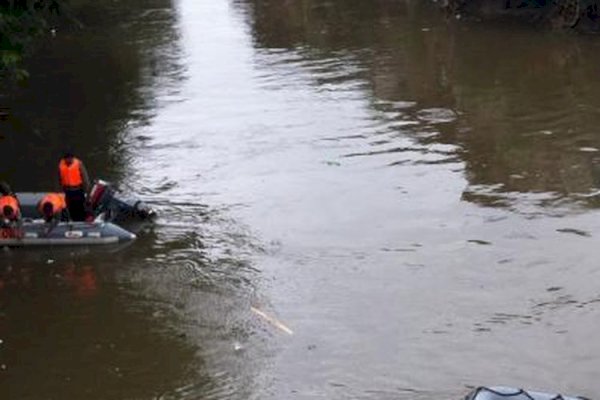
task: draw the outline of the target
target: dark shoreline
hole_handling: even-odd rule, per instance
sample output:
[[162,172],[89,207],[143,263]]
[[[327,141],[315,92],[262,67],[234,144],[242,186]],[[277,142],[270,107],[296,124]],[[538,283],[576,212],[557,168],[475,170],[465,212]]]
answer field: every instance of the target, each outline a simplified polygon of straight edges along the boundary
[[593,0],[560,0],[556,1],[544,0],[445,0],[440,2],[441,6],[450,17],[464,17],[486,21],[495,20],[518,21],[548,29],[561,30],[571,30],[579,32],[600,32],[600,2]]

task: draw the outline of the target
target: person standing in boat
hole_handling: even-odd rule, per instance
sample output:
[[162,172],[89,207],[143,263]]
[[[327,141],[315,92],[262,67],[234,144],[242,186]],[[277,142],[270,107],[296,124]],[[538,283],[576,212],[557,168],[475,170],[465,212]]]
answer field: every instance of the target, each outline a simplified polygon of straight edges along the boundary
[[59,176],[60,184],[65,195],[66,206],[72,220],[77,221],[84,221],[86,218],[86,194],[89,188],[89,180],[87,171],[82,161],[75,157],[72,151],[67,151],[60,160],[59,165]]

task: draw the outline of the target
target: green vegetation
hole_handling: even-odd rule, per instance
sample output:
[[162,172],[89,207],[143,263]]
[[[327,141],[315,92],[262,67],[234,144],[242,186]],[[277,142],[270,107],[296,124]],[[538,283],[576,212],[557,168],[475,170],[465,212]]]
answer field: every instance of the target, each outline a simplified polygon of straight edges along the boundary
[[35,40],[44,35],[51,35],[51,27],[59,20],[66,6],[64,0],[0,0],[0,79],[23,79],[27,77],[27,73],[21,66],[22,57],[33,45]]

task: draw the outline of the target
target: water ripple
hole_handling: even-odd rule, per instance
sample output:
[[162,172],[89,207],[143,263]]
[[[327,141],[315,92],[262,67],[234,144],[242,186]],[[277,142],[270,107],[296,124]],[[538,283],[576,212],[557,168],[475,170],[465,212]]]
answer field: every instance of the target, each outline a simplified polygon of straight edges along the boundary
[[446,123],[454,121],[458,118],[456,112],[449,109],[443,108],[430,108],[419,110],[416,115],[419,119],[426,122],[434,124],[441,123]]

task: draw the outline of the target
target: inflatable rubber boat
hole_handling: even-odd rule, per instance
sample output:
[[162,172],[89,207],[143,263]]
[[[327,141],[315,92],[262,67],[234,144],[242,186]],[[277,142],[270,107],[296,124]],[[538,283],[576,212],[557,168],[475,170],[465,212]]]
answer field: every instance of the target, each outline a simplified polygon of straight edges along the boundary
[[[151,220],[155,217],[156,212],[143,202],[138,199],[132,198],[116,191],[111,184],[102,180],[97,180],[94,183],[88,197],[89,206],[95,218],[102,216],[105,221],[117,223],[132,220],[142,221]],[[41,217],[37,208],[39,202],[47,192],[20,192],[15,194],[17,195],[21,208],[22,217],[25,219],[37,219]]]
[[127,241],[134,240],[137,236],[133,233],[128,231],[113,223],[100,221],[88,222],[61,222],[53,226],[44,222],[41,218],[34,220],[24,220],[21,227],[17,228],[0,228],[0,246],[7,246],[12,247],[19,246],[46,245],[91,245],[114,244],[123,241]]
[[497,386],[498,387],[480,387],[468,394],[465,398],[465,400],[588,400],[587,398],[578,396],[571,397],[558,394],[529,391],[523,389]]
[[21,209],[22,221],[20,227],[0,228],[0,247],[7,246],[13,247],[51,245],[101,245],[112,244],[134,240],[137,235],[119,225],[130,221],[135,222],[152,221],[156,215],[155,211],[140,200],[124,196],[113,189],[110,184],[99,179],[94,184],[88,196],[89,208],[93,215],[93,221],[87,222],[76,222],[64,220],[57,223],[45,223],[38,210],[38,203],[46,193],[24,192],[16,193]]

